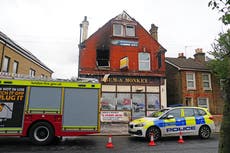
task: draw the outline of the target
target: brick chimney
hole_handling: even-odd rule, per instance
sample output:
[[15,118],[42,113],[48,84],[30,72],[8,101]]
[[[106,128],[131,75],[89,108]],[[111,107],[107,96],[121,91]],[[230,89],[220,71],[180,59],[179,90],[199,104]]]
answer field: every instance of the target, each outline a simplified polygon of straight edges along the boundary
[[82,34],[82,42],[87,39],[88,35],[88,30],[89,22],[87,20],[87,16],[85,16],[83,21],[82,22],[82,31],[83,29]]
[[197,61],[203,63],[205,63],[205,53],[203,53],[202,48],[198,48],[196,49],[195,50],[195,55],[194,53],[195,61]]
[[158,27],[153,24],[151,24],[151,27],[150,31],[149,31],[151,36],[157,41],[158,41]]
[[178,56],[178,58],[181,58],[186,59],[186,56],[184,56],[184,53],[179,53]]

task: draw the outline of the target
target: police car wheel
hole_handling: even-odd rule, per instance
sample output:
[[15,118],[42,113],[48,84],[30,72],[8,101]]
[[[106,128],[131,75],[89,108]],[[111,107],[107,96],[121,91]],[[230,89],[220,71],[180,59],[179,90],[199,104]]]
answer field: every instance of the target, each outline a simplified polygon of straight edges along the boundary
[[149,127],[146,133],[146,138],[149,140],[151,140],[151,136],[153,133],[153,137],[155,141],[159,139],[160,139],[161,135],[161,132],[159,128],[155,127]]
[[208,139],[210,137],[211,133],[211,131],[209,127],[205,125],[203,126],[201,126],[199,132],[199,136],[203,139]]
[[51,143],[54,139],[54,130],[53,128],[49,123],[45,122],[39,122],[35,123],[30,129],[29,134],[30,139],[33,144],[40,145],[46,145]]

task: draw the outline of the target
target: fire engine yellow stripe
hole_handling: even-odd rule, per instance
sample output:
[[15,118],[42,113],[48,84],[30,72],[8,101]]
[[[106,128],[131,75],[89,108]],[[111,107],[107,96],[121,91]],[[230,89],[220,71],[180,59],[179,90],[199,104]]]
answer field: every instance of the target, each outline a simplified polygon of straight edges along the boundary
[[29,108],[29,111],[28,109],[29,113],[52,113],[59,114],[60,112],[60,110],[58,109],[54,109],[40,108]]
[[101,88],[101,84],[97,83],[93,83],[77,82],[72,82],[74,81],[66,82],[49,81],[32,80],[0,80],[0,84],[5,85],[15,85],[32,86],[41,86],[45,87],[43,86],[50,87],[67,87],[84,88]]
[[21,128],[0,128],[0,131],[21,131],[23,129]]
[[64,103],[65,95],[64,97],[65,92],[65,88],[62,88],[62,94],[61,105],[60,110],[61,116],[63,113]]
[[27,87],[26,91],[27,89],[26,95],[25,108],[26,111],[28,111],[29,107],[28,109],[29,105],[29,101],[30,89],[32,88],[28,87]]
[[101,93],[102,92],[98,91],[98,131],[99,133],[101,128],[100,121],[100,114],[101,116],[100,107],[100,101]]

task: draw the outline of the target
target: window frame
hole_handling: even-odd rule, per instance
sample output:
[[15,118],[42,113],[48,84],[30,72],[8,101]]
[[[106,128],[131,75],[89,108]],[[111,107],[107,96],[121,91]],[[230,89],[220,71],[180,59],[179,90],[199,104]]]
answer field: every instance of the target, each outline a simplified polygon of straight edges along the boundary
[[[125,28],[125,35],[129,37],[135,37],[136,33],[135,32],[135,26],[133,25],[126,25]],[[132,26],[132,30],[131,30],[127,30],[130,29],[127,27],[131,27],[130,28],[131,29]],[[131,33],[131,34],[130,35],[130,33]]]
[[36,71],[34,69],[30,68],[29,73],[30,78],[31,77],[35,77],[36,73]]
[[[135,37],[136,35],[136,26],[133,24],[127,24],[117,23],[113,23],[113,27],[112,32],[113,30],[113,36],[128,37]],[[118,33],[119,30],[119,35]]]
[[9,72],[10,62],[10,57],[6,56],[4,56],[4,58],[2,68],[2,72]]
[[[124,26],[123,25],[118,23],[114,23],[113,26],[113,36],[124,36]],[[120,26],[120,34],[115,33],[119,31],[115,31],[117,30],[119,30],[115,28],[117,27],[115,26]]]
[[[202,81],[203,89],[206,90],[212,90],[211,81],[211,74],[209,73],[202,73]],[[204,80],[204,76],[207,75],[208,76],[208,80]],[[205,85],[203,84],[208,83],[209,87],[205,87]]]
[[[138,70],[141,71],[151,71],[151,62],[150,53],[146,52],[139,52],[138,55]],[[146,60],[140,59],[142,54],[143,56],[144,54],[149,56],[148,57],[149,60]],[[146,65],[146,63],[148,67],[147,68],[143,68],[143,64]]]
[[[18,73],[19,62],[15,60],[14,60],[14,62],[13,62],[13,70],[11,71],[16,74]],[[15,65],[15,64],[17,64]],[[15,67],[16,66],[16,67]]]
[[[207,108],[209,111],[209,99],[206,97],[198,97],[197,99],[197,103],[198,107]],[[205,100],[206,104],[207,105],[199,104],[200,100]]]
[[[196,88],[196,80],[195,73],[191,72],[187,72],[186,75],[186,80],[187,90],[195,90]],[[191,87],[189,86],[189,82],[193,82],[193,87]],[[189,80],[188,75],[192,75],[192,78],[194,79],[190,79]]]

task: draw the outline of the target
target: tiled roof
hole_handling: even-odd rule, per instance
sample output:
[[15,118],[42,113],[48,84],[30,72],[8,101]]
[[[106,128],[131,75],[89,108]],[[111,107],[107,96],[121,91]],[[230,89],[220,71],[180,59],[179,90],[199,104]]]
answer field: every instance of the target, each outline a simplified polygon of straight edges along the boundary
[[30,52],[27,50],[21,47],[12,40],[6,35],[0,31],[0,41],[3,41],[4,42],[11,47],[15,49],[15,51],[24,56],[28,59],[39,65],[43,68],[51,73],[53,73],[53,71],[49,68],[36,57]]
[[166,63],[168,63],[178,68],[178,69],[185,70],[193,70],[206,71],[210,71],[210,70],[206,65],[206,64],[193,60],[195,59],[190,58],[186,59],[187,58],[174,58],[166,57]]

